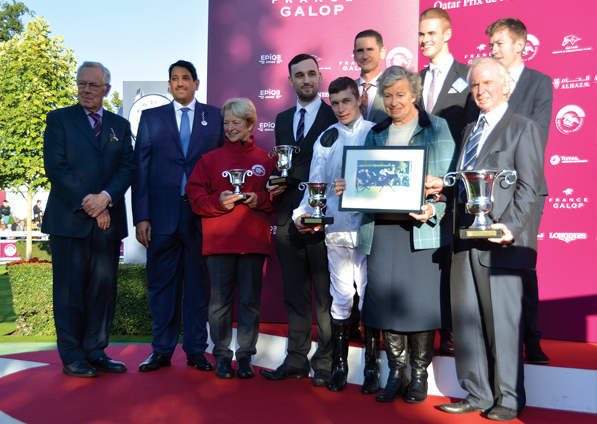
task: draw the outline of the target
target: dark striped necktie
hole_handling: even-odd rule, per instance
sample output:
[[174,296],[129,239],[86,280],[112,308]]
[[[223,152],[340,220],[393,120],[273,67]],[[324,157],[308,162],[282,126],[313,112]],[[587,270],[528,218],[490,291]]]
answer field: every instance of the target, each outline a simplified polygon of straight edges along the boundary
[[478,148],[486,121],[486,119],[483,115],[479,121],[478,125],[476,129],[471,136],[467,144],[466,152],[464,160],[462,170],[472,170],[475,165],[476,160],[478,155]]
[[94,123],[92,128],[95,136],[98,143],[98,147],[101,143],[101,133],[102,129],[101,118],[99,114],[95,113],[91,113],[89,116],[93,119]]
[[363,90],[361,98],[361,104],[360,111],[363,118],[363,119],[367,120],[368,110],[368,92],[369,88],[373,85],[370,83],[363,83],[362,82]]
[[304,139],[304,122],[306,110],[302,107],[299,112],[300,112],[300,117],[297,129],[296,136],[296,142],[299,146]]

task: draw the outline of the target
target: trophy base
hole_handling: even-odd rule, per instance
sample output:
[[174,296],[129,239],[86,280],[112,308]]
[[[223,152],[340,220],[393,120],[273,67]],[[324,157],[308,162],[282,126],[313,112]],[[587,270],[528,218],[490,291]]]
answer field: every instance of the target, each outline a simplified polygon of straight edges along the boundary
[[[241,193],[237,195],[242,196],[240,197],[242,198],[237,201],[242,201],[247,200],[248,196],[246,193]],[[234,195],[234,193],[230,194],[225,195],[227,196]]]
[[460,239],[481,239],[494,238],[498,238],[502,237],[503,233],[502,229],[491,229],[483,230],[467,228],[460,228],[459,233]]
[[333,224],[335,218],[331,217],[322,217],[318,218],[310,217],[303,217],[300,222],[304,225],[313,225],[317,226]]
[[293,177],[277,177],[269,180],[269,184],[272,186],[274,185],[281,186],[285,186],[296,187],[302,181],[298,179]]

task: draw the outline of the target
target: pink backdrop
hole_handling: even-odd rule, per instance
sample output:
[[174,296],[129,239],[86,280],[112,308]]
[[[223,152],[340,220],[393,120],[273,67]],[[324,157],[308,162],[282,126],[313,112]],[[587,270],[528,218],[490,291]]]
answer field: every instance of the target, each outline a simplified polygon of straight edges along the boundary
[[[525,57],[526,65],[552,76],[554,84],[554,97],[552,123],[546,155],[546,172],[549,193],[540,231],[538,272],[540,293],[539,327],[547,338],[597,342],[597,210],[597,129],[597,30],[595,24],[597,6],[595,0],[578,0],[571,8],[538,0],[516,1],[481,0],[440,1],[420,0],[420,11],[433,7],[446,7],[452,19],[453,36],[449,46],[456,60],[466,63],[478,56],[489,56],[486,27],[501,17],[516,16],[524,22],[530,34]],[[417,70],[428,64],[427,60],[418,54],[417,40],[419,3],[407,0],[221,0],[210,3],[208,102],[219,107],[230,97],[248,97],[255,103],[259,117],[254,134],[259,146],[268,150],[275,144],[273,132],[276,114],[296,104],[296,96],[288,81],[288,61],[299,52],[318,56],[323,77],[320,93],[326,99],[328,83],[338,76],[358,77],[359,71],[352,58],[353,38],[361,30],[373,28],[382,33],[389,57]],[[283,287],[277,256],[273,255],[267,263],[262,300],[262,321],[285,322],[287,318],[283,304]]]

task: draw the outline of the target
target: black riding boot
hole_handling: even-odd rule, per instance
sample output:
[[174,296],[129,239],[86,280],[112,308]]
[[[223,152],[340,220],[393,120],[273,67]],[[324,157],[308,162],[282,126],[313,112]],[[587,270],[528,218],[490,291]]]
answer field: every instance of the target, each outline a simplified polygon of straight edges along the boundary
[[403,396],[407,389],[409,380],[406,370],[406,356],[407,338],[405,334],[401,334],[389,331],[383,331],[384,346],[388,357],[388,363],[390,370],[387,382],[383,391],[376,396],[376,401],[383,402],[393,402],[399,397]]
[[348,368],[347,358],[349,345],[348,342],[348,320],[338,320],[332,319],[333,345],[333,354],[332,373],[328,389],[331,391],[337,392],[342,391],[345,387],[347,382]]
[[377,345],[379,341],[379,330],[371,327],[365,326],[365,356],[364,379],[361,390],[362,394],[376,394],[379,389],[379,369],[377,361]]
[[404,400],[410,403],[421,403],[427,398],[428,384],[428,374],[427,369],[431,362],[433,357],[433,352],[435,335],[435,331],[429,331],[425,332],[413,333],[409,335],[411,347],[410,351],[411,381],[408,390]]

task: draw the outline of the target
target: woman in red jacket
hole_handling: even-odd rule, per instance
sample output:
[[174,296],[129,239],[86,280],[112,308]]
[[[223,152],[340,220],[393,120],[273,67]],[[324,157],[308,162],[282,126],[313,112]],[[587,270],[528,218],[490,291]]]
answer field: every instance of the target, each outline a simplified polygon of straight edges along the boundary
[[[235,286],[238,286],[239,307],[237,333],[238,348],[236,352],[238,378],[252,378],[254,373],[250,357],[256,353],[256,345],[259,333],[262,272],[265,258],[271,254],[271,216],[273,205],[265,186],[275,167],[275,160],[268,157],[268,152],[256,146],[252,134],[257,118],[255,107],[248,98],[235,98],[227,100],[222,109],[226,139],[223,146],[202,156],[198,162],[186,186],[186,192],[194,212],[202,217],[203,237],[203,252],[206,256],[211,285],[211,299],[209,307],[210,336],[214,344],[213,353],[216,359],[216,375],[220,378],[232,378],[235,372],[231,364],[233,353],[229,348],[232,336],[232,310]],[[253,175],[247,175],[241,192],[247,195],[246,201],[232,191],[233,187],[228,177],[223,176],[224,172],[233,169],[251,170]]]

